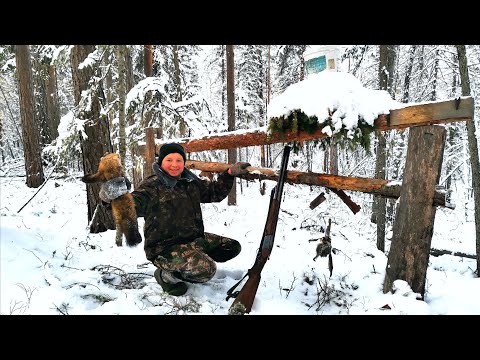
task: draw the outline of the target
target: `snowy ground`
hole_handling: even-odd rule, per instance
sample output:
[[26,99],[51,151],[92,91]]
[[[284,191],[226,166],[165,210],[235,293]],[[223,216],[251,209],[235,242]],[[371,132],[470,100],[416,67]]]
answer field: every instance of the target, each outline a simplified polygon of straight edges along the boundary
[[[206,284],[190,284],[186,295],[174,298],[165,294],[152,276],[156,267],[146,261],[142,244],[134,248],[115,246],[115,230],[97,234],[88,234],[85,184],[75,179],[51,179],[32,201],[21,212],[17,212],[37,190],[25,187],[24,177],[1,177],[0,182],[1,205],[0,214],[1,262],[1,314],[207,314],[226,315],[233,299],[225,300],[227,290],[236,283],[253,264],[263,231],[268,207],[270,190],[276,183],[268,180],[266,196],[260,195],[258,182],[237,184],[237,206],[227,206],[227,201],[203,205],[206,231],[235,238],[241,242],[243,249],[238,257],[226,263],[219,263],[217,274]],[[476,260],[449,255],[431,257],[428,270],[425,301],[418,300],[406,282],[395,281],[396,293],[382,293],[387,256],[376,249],[376,226],[369,221],[370,195],[348,192],[352,199],[363,207],[355,216],[333,193],[326,194],[327,201],[310,211],[309,204],[324,188],[286,184],[273,252],[263,271],[260,284],[250,315],[283,314],[315,315],[358,314],[480,314],[480,279],[475,277]],[[456,210],[437,209],[432,248],[475,254],[474,222],[472,204],[457,203]],[[328,258],[314,258],[318,241],[308,241],[322,237],[328,218],[332,219],[332,244],[337,253],[333,255],[333,275],[329,277]],[[139,224],[143,233],[143,218]],[[391,243],[387,240],[387,251]]]

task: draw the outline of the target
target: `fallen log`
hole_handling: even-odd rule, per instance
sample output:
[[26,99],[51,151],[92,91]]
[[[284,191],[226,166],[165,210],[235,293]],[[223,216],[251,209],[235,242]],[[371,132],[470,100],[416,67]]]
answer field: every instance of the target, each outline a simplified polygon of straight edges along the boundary
[[[290,170],[287,173],[286,183],[295,184],[313,185],[343,190],[355,191],[377,195],[389,198],[397,199],[400,195],[401,183],[396,181],[355,177],[350,177],[310,172],[302,172]],[[276,181],[278,177],[277,171],[275,169],[250,166],[246,168],[249,173],[238,177],[248,180],[272,180]],[[187,169],[194,169],[209,172],[222,172],[227,170],[232,165],[216,162],[206,162],[194,160],[187,160],[186,165]],[[433,206],[439,206],[454,209],[454,205],[446,202],[446,193],[443,191],[436,190],[434,195]]]
[[[409,106],[400,109],[392,110],[387,114],[378,116],[374,123],[375,129],[379,131],[387,131],[395,129],[402,129],[414,126],[421,126],[459,121],[473,120],[474,104],[472,97],[463,97],[459,100],[449,100]],[[266,125],[259,128],[247,130],[240,130],[212,135],[208,135],[201,138],[191,138],[171,139],[163,141],[155,140],[155,152],[158,152],[161,145],[168,142],[179,142],[184,148],[187,153],[214,150],[263,145],[296,141],[300,142],[329,137],[319,129],[311,134],[305,131],[293,132],[289,129],[284,133],[276,133],[268,134]],[[147,153],[145,143],[139,142],[139,151],[143,154]]]

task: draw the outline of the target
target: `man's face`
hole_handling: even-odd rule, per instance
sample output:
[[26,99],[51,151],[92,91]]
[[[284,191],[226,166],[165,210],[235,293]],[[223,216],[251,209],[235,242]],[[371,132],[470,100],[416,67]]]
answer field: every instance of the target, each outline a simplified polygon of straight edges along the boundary
[[179,177],[183,171],[185,163],[183,157],[178,153],[171,153],[167,155],[166,155],[162,162],[161,166],[170,176],[175,177]]

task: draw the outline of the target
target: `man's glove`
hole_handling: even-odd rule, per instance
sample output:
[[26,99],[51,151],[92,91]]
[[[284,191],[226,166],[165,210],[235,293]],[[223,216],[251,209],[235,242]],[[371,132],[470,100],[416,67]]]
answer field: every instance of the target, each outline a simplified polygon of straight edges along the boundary
[[246,162],[238,162],[236,163],[230,167],[231,175],[233,176],[237,176],[246,174],[249,172],[245,169],[249,166],[251,166],[251,164]]
[[109,203],[113,200],[129,192],[129,189],[131,186],[130,182],[124,177],[117,177],[103,183],[102,184],[100,189],[99,194],[100,199],[104,202]]

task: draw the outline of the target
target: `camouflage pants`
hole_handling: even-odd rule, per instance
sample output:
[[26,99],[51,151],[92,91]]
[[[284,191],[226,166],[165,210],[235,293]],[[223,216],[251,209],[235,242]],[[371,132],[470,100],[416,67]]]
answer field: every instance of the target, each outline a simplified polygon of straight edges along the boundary
[[158,255],[153,262],[155,266],[163,270],[169,271],[177,278],[183,281],[194,283],[202,283],[211,279],[214,275],[216,271],[216,262],[225,262],[237,256],[241,250],[241,244],[236,240],[210,233],[205,233],[204,237],[195,239],[193,242],[175,245]]

